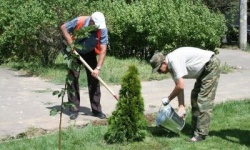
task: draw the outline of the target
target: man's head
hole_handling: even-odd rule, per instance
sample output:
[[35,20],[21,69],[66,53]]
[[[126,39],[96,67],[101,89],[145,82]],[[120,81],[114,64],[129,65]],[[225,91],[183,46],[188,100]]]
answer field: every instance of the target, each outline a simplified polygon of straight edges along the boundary
[[152,57],[150,61],[152,69],[153,74],[154,73],[159,72],[159,70],[162,64],[165,59],[164,55],[162,53],[158,52],[156,53],[152,56]]
[[97,25],[98,29],[105,29],[106,27],[105,17],[104,17],[103,13],[99,12],[94,12],[91,16],[91,18],[93,21],[96,27]]

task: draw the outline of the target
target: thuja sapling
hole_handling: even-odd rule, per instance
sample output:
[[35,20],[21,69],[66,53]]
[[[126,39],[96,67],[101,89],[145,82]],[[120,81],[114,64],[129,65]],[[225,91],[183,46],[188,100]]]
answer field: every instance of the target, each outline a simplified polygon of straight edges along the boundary
[[126,142],[141,141],[145,138],[146,134],[146,130],[147,124],[146,119],[144,115],[144,103],[143,98],[141,92],[141,84],[140,82],[138,70],[135,65],[131,65],[124,76],[123,76],[121,85],[121,89],[119,92],[119,100],[116,107],[116,110],[112,112],[112,116],[108,119],[108,130],[105,135],[104,137],[108,144],[109,143],[121,143]]

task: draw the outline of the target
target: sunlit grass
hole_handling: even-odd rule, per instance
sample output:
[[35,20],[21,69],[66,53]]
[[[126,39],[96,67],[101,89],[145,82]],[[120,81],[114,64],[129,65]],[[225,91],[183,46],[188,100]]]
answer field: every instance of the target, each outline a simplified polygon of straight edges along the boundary
[[221,65],[221,73],[223,74],[227,74],[231,72],[233,72],[234,69],[236,69],[230,66],[226,63],[222,64]]
[[[193,143],[187,142],[191,135],[190,131],[191,129],[191,123],[190,110],[186,119],[186,125],[179,135],[170,132],[164,129],[155,127],[153,122],[148,128],[148,132],[144,141],[124,144],[107,144],[104,139],[104,135],[107,130],[107,126],[95,126],[90,124],[82,128],[73,126],[63,130],[62,139],[62,149],[87,150],[91,149],[96,150],[142,150],[169,150],[167,149],[176,150],[212,150],[227,149],[248,150],[250,147],[250,139],[249,141],[250,133],[250,98],[245,100],[238,100],[226,102],[215,106],[212,114],[212,118],[209,135],[206,140],[198,143]],[[17,140],[11,140],[0,143],[0,149],[17,150],[56,150],[58,145],[58,134],[56,131],[55,133],[43,136],[28,139],[24,138]]]
[[[101,70],[100,76],[106,83],[113,84],[120,84],[121,80],[122,77],[128,68],[128,66],[132,65],[133,64],[138,67],[139,75],[141,81],[161,80],[164,79],[170,78],[169,74],[166,75],[152,74],[151,70],[152,70],[150,65],[149,63],[145,61],[141,61],[134,58],[126,59],[118,59],[114,57],[108,56],[107,56],[105,60],[105,62]],[[64,84],[67,72],[67,67],[62,55],[59,55],[56,61],[55,65],[48,67],[44,67],[38,64],[34,63],[31,64],[27,63],[20,63],[11,62],[5,65],[7,65],[7,66],[18,70],[22,70],[33,75],[36,75],[40,77],[48,80],[55,83],[60,84]],[[84,66],[83,68],[82,66],[79,82],[81,86],[87,86],[87,80],[85,70]],[[221,73],[226,74],[232,72],[233,72],[234,68],[225,63],[221,65]]]
[[[136,59],[118,59],[114,57],[108,56],[105,59],[105,60],[104,64],[101,70],[100,76],[106,83],[113,84],[120,84],[121,80],[122,77],[127,70],[129,66],[133,64],[137,66],[138,68],[139,74],[141,81],[145,81],[156,80],[166,79],[170,77],[171,76],[167,75],[152,74],[152,70],[150,64],[145,61],[141,61]],[[67,67],[62,55],[59,55],[56,61],[55,65],[48,67],[44,67],[37,64],[31,63],[33,64],[23,63],[17,63],[11,62],[7,64],[6,65],[12,68],[19,70],[21,69],[31,73],[34,75],[37,75],[42,78],[47,79],[52,82],[60,84],[64,84],[67,72]],[[87,86],[87,79],[84,66],[83,68],[82,66],[79,82],[81,86]]]

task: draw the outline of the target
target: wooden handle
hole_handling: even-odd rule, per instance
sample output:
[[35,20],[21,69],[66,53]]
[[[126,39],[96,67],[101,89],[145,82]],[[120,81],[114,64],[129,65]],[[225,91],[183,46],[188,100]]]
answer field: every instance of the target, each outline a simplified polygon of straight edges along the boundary
[[[102,77],[97,76],[97,78],[106,88],[114,97],[117,101],[118,99],[118,97],[108,86],[101,78]],[[90,72],[93,72],[93,70],[81,56],[75,51],[73,51],[75,55],[76,54],[78,56],[79,56],[80,61],[88,68]]]

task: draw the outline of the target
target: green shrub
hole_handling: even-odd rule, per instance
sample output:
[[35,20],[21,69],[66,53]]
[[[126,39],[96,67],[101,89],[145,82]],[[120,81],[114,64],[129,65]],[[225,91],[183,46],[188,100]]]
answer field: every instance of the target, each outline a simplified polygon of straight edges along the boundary
[[146,135],[146,127],[147,125],[146,120],[144,116],[144,104],[141,92],[141,86],[140,81],[138,77],[139,74],[137,68],[133,65],[131,65],[122,80],[121,89],[119,94],[120,96],[116,109],[112,114],[112,115],[108,120],[108,130],[106,134],[105,135],[105,140],[109,143],[120,143],[125,142],[140,141],[144,139]]
[[185,46],[193,46],[213,50],[220,45],[220,41],[221,37],[224,33],[225,27],[223,15],[211,11],[199,1],[181,0],[124,0],[110,1],[112,0],[93,1],[49,0],[39,1],[41,0],[28,0],[24,1],[16,0],[11,1],[4,1],[0,3],[1,10],[0,15],[0,63],[8,61],[19,61],[38,62],[47,66],[54,63],[56,56],[60,53],[63,48],[62,43],[62,34],[60,30],[61,24],[74,18],[81,15],[88,15],[95,11],[101,11],[105,14],[109,31],[109,40],[111,49],[109,49],[108,54],[115,56],[124,58],[129,57],[134,57],[145,60],[149,60],[154,52],[156,50],[168,52],[178,47]]
[[[104,11],[108,19],[108,24],[110,36],[110,41],[111,51],[108,52],[112,55],[123,57],[129,57],[131,56],[143,59],[149,59],[156,49],[157,50],[168,52],[178,47],[185,46],[194,46],[215,51],[215,48],[219,46],[221,42],[221,38],[225,31],[224,16],[221,14],[211,11],[199,1],[181,0],[146,0],[134,1],[128,4],[124,1],[120,1],[110,2],[110,0],[106,0],[90,5],[94,8],[95,6]],[[101,3],[105,3],[102,8]]]
[[62,41],[62,37],[61,32],[59,28],[63,21],[65,22],[77,14],[78,15],[84,7],[82,5],[78,5],[79,2],[73,1],[56,0],[52,1],[47,0],[43,1],[37,0],[28,0],[26,1],[15,0],[11,1],[4,1],[0,3],[1,10],[0,15],[4,17],[0,17],[0,63],[2,63],[10,60],[14,61],[18,61],[39,62],[44,65],[48,65],[53,64],[58,54],[63,49]]

